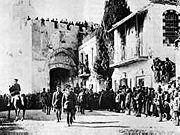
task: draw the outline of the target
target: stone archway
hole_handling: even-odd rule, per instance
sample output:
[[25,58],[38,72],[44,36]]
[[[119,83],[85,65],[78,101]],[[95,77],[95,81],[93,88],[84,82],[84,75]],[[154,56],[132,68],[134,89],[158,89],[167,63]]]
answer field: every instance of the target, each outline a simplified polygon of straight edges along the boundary
[[67,48],[68,49],[64,48],[59,48],[53,51],[53,52],[49,54],[48,59],[49,62],[51,59],[51,58],[60,53],[63,53],[70,57],[73,61],[75,65],[78,65],[78,58],[73,51],[71,51]]
[[49,82],[50,88],[52,92],[55,90],[55,86],[59,83],[63,89],[64,84],[68,82],[73,83],[71,82],[73,74],[76,72],[77,68],[75,60],[75,55],[64,49],[61,48],[54,51],[54,52],[50,54],[48,61],[49,75]]

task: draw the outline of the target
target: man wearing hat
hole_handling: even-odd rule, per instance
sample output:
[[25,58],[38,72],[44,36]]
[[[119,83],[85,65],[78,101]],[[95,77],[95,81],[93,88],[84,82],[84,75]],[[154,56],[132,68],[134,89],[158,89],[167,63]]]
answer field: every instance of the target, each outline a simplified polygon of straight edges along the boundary
[[71,86],[68,84],[66,84],[66,90],[63,95],[62,100],[62,105],[64,110],[67,114],[67,123],[69,127],[71,124],[72,124],[74,115],[75,113],[75,106],[77,102],[76,99],[77,101],[77,99],[75,95],[71,90]]
[[[14,84],[11,86],[9,86],[9,90],[11,95],[11,103],[15,102],[14,103],[15,106],[16,102],[19,98],[21,101],[20,94],[21,88],[19,84],[18,83],[18,79],[14,79]],[[22,104],[23,105],[24,105],[23,101]],[[17,97],[17,100],[15,100],[16,99]]]
[[21,90],[21,88],[19,84],[18,83],[18,79],[14,79],[14,84],[11,86],[13,87],[10,91],[10,92],[12,96],[17,95],[19,95]]
[[156,103],[158,111],[159,117],[159,122],[162,122],[163,114],[164,98],[164,94],[160,85],[158,87],[157,93],[156,97],[157,95],[157,103]]
[[61,102],[62,104],[62,99],[63,93],[61,91],[61,87],[62,86],[58,85],[56,86],[56,90],[53,94],[52,102],[52,106],[56,109],[57,122],[59,122],[60,119],[61,121],[61,114],[62,106]]

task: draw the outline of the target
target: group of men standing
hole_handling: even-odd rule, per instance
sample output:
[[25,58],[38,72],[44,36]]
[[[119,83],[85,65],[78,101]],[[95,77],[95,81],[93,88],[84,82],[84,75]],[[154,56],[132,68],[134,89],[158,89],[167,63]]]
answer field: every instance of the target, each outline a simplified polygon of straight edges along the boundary
[[[174,119],[177,125],[179,125],[180,104],[180,100],[179,89],[175,88],[170,85],[169,84],[167,89],[164,91],[160,85],[156,91],[154,88],[142,87],[134,87],[131,91],[131,89],[124,86],[120,87],[116,93],[112,90],[101,91],[98,97],[99,99],[99,108],[107,108],[111,111],[124,112],[127,110],[129,116],[131,113],[133,110],[136,116],[140,118],[142,113],[148,116],[159,116],[159,121],[162,121],[164,116],[167,120]],[[67,122],[68,126],[72,125],[73,121],[75,119],[75,115],[76,111],[81,112],[81,114],[85,114],[85,109],[89,108],[90,112],[92,112],[94,107],[95,99],[95,93],[93,93],[93,87],[90,87],[90,89],[83,88],[79,88],[79,90],[73,91],[76,89],[67,84],[66,84],[64,89],[62,90],[61,86],[59,85],[56,86],[56,90],[52,95],[49,89],[46,93],[45,87],[41,95],[41,102],[43,107],[43,111],[48,115],[50,115],[50,112],[53,106],[56,112],[57,122],[61,121],[61,115],[64,111],[67,115]],[[21,100],[20,93],[21,89],[17,79],[15,79],[15,83],[11,86],[10,86],[9,90],[11,94],[11,101],[15,106],[17,100]]]
[[[75,121],[75,115],[76,111],[78,111],[82,113],[80,114],[85,114],[85,108],[87,108],[87,102],[91,113],[93,110],[93,106],[92,108],[93,102],[93,92],[91,88],[88,92],[87,89],[80,89],[79,93],[76,93],[75,94],[73,86],[72,88],[71,85],[67,84],[65,86],[65,89],[62,89],[60,85],[57,85],[56,87],[56,91],[51,95],[48,91],[47,94],[44,88],[43,91],[41,94],[42,99],[41,100],[43,108],[47,108],[45,109],[43,109],[43,111],[46,110],[47,115],[50,115],[50,111],[52,106],[54,108],[56,112],[57,122],[60,122],[62,112],[65,112],[67,115],[67,122],[68,126],[72,125],[73,121],[74,119]],[[48,101],[50,100],[51,102]],[[50,109],[48,109],[49,108],[50,106]]]
[[60,85],[58,85],[56,86],[56,90],[52,95],[49,90],[47,93],[44,88],[43,91],[41,94],[41,101],[44,113],[45,111],[47,115],[51,115],[50,114],[51,107],[53,107],[56,112],[57,122],[60,122],[61,118],[62,111],[67,113],[67,123],[69,127],[72,124],[74,116],[75,116],[75,110],[76,100],[77,100],[74,92],[73,91],[73,90],[69,84],[66,84],[65,89],[65,91],[62,90]]
[[157,90],[153,89],[155,88],[141,87],[134,87],[132,91],[130,88],[120,87],[115,96],[116,107],[115,107],[118,112],[123,111],[121,112],[125,112],[125,109],[128,110],[128,114],[130,115],[132,110],[134,112],[136,117],[141,117],[141,115],[142,113],[146,115],[147,116],[158,116],[159,118],[159,122],[161,122],[165,117],[167,120],[171,120],[170,119],[175,121],[176,125],[179,125],[180,102],[179,90],[169,85],[167,89],[163,90],[163,89],[160,84]]

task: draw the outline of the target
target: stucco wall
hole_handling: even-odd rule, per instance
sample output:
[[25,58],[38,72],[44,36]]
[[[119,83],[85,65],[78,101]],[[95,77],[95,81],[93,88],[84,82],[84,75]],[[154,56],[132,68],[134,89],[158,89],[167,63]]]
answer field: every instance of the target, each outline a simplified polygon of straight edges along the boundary
[[[155,83],[153,73],[151,69],[152,63],[152,59],[156,57],[158,57],[162,60],[163,60],[167,57],[174,62],[175,62],[175,49],[173,45],[169,46],[165,44],[163,44],[163,12],[164,12],[171,9],[175,10],[180,13],[180,9],[179,6],[168,5],[156,4],[151,4],[153,5],[148,8],[148,10],[147,14],[145,18],[142,36],[143,44],[143,55],[146,56],[152,56],[152,58],[149,57],[147,61],[135,63],[136,64],[131,64],[127,66],[116,68],[115,69],[112,76],[113,82],[113,89],[115,89],[115,79],[117,83],[117,85],[119,85],[119,81],[122,77],[122,73],[125,72],[127,73],[127,77],[128,79],[132,79],[131,83],[132,85],[130,86],[134,87],[135,85],[136,77],[139,76],[144,76],[145,74],[145,84],[148,86],[153,87],[157,87],[158,84]],[[121,62],[120,61],[121,53],[120,46],[121,40],[118,32],[116,29],[114,33],[115,43],[115,60],[114,58],[115,63]],[[132,33],[131,35],[127,35],[126,39],[128,39],[127,41],[128,45],[132,45],[131,47],[127,48],[127,54],[131,52],[134,46],[135,41],[133,41],[135,36],[132,36]],[[140,75],[136,73],[143,70],[143,74]]]
[[[95,36],[90,39],[84,42],[83,43],[79,48],[79,61],[81,61],[81,53],[83,53],[85,59],[85,55],[88,55],[89,67],[91,74],[89,78],[87,79],[86,80],[86,86],[84,87],[89,88],[90,85],[93,84],[93,91],[96,92],[100,91],[100,90],[104,89],[104,82],[98,82],[100,81],[96,79],[96,73],[94,72],[94,68],[93,68],[96,56],[97,56],[96,40],[96,37]],[[80,80],[81,82],[81,79]]]
[[[152,60],[150,60],[148,61],[140,62],[136,63],[126,66],[118,68],[115,68],[115,69],[112,76],[112,80],[113,90],[117,90],[117,88],[118,88],[120,84],[120,80],[124,78],[124,73],[126,73],[126,77],[128,80],[128,86],[131,87],[131,88],[136,86],[137,77],[144,77],[145,79],[145,86],[151,87],[155,87],[157,86],[153,83],[155,82],[154,79],[152,69],[151,71]],[[117,82],[116,87],[115,89],[115,81]]]

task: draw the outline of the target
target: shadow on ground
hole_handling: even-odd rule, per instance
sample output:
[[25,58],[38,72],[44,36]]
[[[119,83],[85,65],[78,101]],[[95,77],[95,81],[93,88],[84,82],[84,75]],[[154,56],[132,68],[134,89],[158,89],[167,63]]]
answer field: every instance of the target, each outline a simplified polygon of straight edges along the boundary
[[147,130],[133,129],[125,129],[121,128],[123,129],[119,129],[119,133],[123,134],[124,135],[179,135],[179,133],[171,131],[167,132],[169,131],[161,131],[151,130]]
[[5,116],[0,116],[0,126],[4,124],[10,123],[14,121],[15,120],[11,118],[9,119]]
[[114,114],[107,114],[109,115],[101,113],[102,112],[104,111],[102,110],[96,111],[98,110],[91,112],[90,112],[87,110],[85,110],[85,114],[81,114],[80,112],[75,113],[78,115],[82,115],[83,117],[83,115],[90,116],[99,116],[97,117],[101,116],[105,117],[103,116],[120,116],[117,114],[118,115]]
[[18,130],[18,131],[21,130],[25,130],[23,128],[19,127],[18,126],[16,123],[13,123],[14,119],[10,118],[12,119],[8,119],[8,118],[4,116],[0,116],[0,133],[7,133],[12,132]]
[[[73,122],[77,124],[78,125],[73,125],[73,127],[78,127],[93,128],[130,128],[130,126],[126,126],[112,125],[107,125],[105,124],[110,124],[119,123],[119,121],[110,121],[104,122],[100,121],[94,122],[81,121],[79,122]],[[97,124],[95,126],[91,124]]]
[[123,126],[113,125],[115,126],[111,125],[103,125],[97,126],[99,125],[94,126],[82,125],[73,125],[73,127],[79,127],[92,128],[131,128],[128,126]]
[[82,121],[80,122],[76,122],[74,123],[85,124],[103,124],[114,123],[118,123],[120,121],[113,121],[101,122],[100,121],[96,122],[90,122]]

